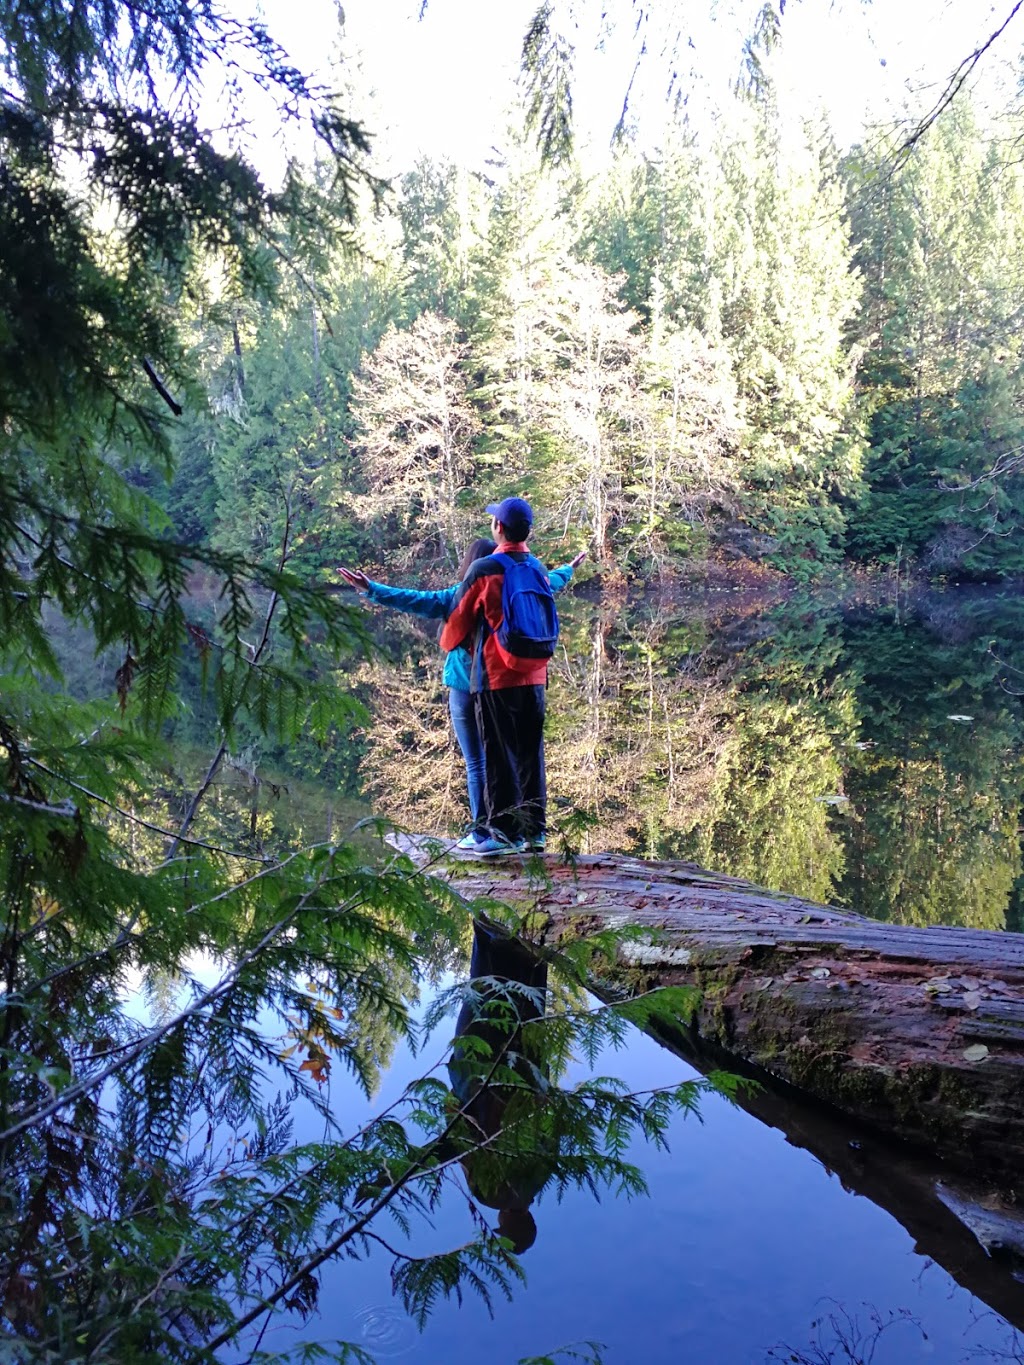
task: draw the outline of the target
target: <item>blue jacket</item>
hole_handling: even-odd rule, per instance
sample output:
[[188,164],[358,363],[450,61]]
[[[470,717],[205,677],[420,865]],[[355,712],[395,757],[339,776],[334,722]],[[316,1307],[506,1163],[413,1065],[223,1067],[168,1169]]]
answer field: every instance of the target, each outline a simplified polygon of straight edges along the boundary
[[[394,587],[370,581],[366,596],[377,604],[430,619],[445,620],[449,615],[460,584],[442,590],[426,591]],[[465,647],[459,647],[449,652],[446,657],[443,676],[443,685],[467,692],[471,691],[470,680],[471,654]],[[568,585],[575,571],[569,564],[547,571],[552,592],[557,593]]]

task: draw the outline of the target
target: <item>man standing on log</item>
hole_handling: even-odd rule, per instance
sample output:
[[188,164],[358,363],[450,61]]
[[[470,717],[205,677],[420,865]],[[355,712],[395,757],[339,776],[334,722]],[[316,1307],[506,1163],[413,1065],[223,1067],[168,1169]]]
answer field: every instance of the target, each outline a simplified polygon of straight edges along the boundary
[[543,736],[547,663],[557,643],[558,623],[545,568],[526,548],[534,519],[529,502],[512,496],[487,508],[498,550],[473,564],[460,586],[441,635],[441,649],[448,651],[465,644],[471,654],[470,684],[485,758],[485,817],[488,835],[473,850],[482,857],[525,851],[543,851],[546,839],[546,786]]

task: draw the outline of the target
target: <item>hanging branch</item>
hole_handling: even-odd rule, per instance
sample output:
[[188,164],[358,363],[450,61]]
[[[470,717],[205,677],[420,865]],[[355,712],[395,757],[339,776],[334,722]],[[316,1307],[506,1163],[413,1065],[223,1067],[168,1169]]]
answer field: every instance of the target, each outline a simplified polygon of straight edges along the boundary
[[1003,34],[1007,27],[1024,5],[1024,0],[1018,0],[1006,19],[975,51],[962,61],[950,77],[943,93],[933,108],[918,124],[898,149],[897,160],[905,157],[957,96],[983,56]]
[[[175,855],[189,829],[201,803],[211,786],[228,750],[228,729],[213,757],[201,784],[193,796],[181,825],[165,856],[165,862],[169,862]],[[270,640],[272,622],[281,597],[276,588],[271,594],[260,640],[255,647],[250,647],[249,661],[254,667],[258,666]],[[278,565],[278,574],[283,573],[289,559],[292,515],[290,493],[285,493],[285,525]],[[232,719],[236,716],[244,701],[252,672],[246,676],[232,711]]]

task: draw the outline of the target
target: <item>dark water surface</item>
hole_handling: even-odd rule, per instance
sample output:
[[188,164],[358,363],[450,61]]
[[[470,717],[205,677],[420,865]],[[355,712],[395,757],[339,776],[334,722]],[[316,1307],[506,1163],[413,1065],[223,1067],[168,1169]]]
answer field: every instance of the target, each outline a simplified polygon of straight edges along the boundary
[[[548,758],[552,793],[590,817],[582,846],[686,858],[773,887],[902,923],[949,923],[996,929],[1019,926],[1021,899],[1020,809],[1024,771],[1024,609],[1014,594],[983,592],[877,604],[795,597],[769,605],[711,598],[628,605],[575,601],[565,614],[562,652],[551,673]],[[540,1197],[537,1242],[523,1257],[529,1284],[490,1318],[479,1303],[439,1306],[421,1337],[390,1297],[387,1256],[331,1270],[315,1335],[360,1341],[385,1359],[452,1364],[507,1360],[589,1340],[599,1342],[608,1365],[803,1361],[948,1362],[1024,1359],[1024,1341],[988,1303],[1024,1323],[1024,1286],[957,1226],[953,1237],[918,1191],[931,1185],[901,1155],[876,1152],[866,1177],[856,1165],[865,1136],[832,1128],[826,1143],[807,1141],[808,1111],[776,1099],[770,1126],[715,1096],[703,1102],[703,1123],[678,1120],[668,1154],[644,1147],[634,1153],[651,1186],[648,1200]],[[375,805],[415,829],[458,829],[463,818],[461,779],[447,735],[430,641],[398,621],[391,637],[394,662],[379,672],[363,770]],[[640,1035],[597,1067],[638,1086],[669,1084],[697,1073],[651,1040]],[[437,1248],[470,1233],[466,1209],[453,1199],[421,1242]],[[400,1051],[380,1099],[415,1074],[417,1062]]]
[[[412,1365],[474,1365],[481,1361],[511,1362],[573,1343],[597,1342],[606,1365],[742,1365],[779,1360],[959,1365],[970,1360],[1024,1360],[1024,1337],[916,1247],[912,1236],[887,1211],[848,1191],[823,1164],[741,1109],[714,1095],[701,1102],[702,1122],[690,1117],[675,1122],[668,1153],[637,1143],[631,1154],[647,1175],[651,1195],[631,1200],[572,1192],[560,1202],[547,1190],[535,1204],[538,1240],[521,1258],[529,1280],[508,1304],[498,1296],[493,1321],[479,1300],[438,1304],[422,1334],[391,1297],[387,1253],[333,1266],[323,1276],[320,1314],[300,1329],[278,1328],[269,1332],[264,1344],[282,1349],[291,1340],[346,1340],[366,1347],[382,1361],[397,1359]],[[603,1054],[594,1071],[621,1076],[636,1089],[674,1083],[697,1073],[643,1034],[635,1034],[627,1050]],[[336,1101],[347,1128],[388,1102],[436,1059],[430,1046],[418,1060],[401,1048],[373,1105],[340,1087]],[[452,1193],[437,1212],[433,1227],[414,1230],[411,1247],[437,1251],[469,1238],[473,1229],[465,1202]],[[408,1250],[399,1229],[378,1225],[381,1234]],[[564,1080],[567,1085],[591,1072],[580,1064]],[[1024,1285],[1018,1285],[1017,1306],[1024,1310]]]

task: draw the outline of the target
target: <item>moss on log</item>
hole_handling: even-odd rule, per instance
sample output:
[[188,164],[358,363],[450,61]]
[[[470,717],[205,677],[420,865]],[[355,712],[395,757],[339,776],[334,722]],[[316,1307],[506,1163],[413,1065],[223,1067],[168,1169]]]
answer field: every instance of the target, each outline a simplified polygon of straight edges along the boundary
[[[595,984],[600,991],[638,992],[656,985],[697,985],[702,998],[689,1035],[759,1069],[875,1130],[937,1155],[960,1170],[997,1179],[1012,1194],[1024,1171],[1024,935],[946,927],[920,928],[896,926],[782,895],[684,863],[644,861],[624,856],[596,855],[565,863],[555,858],[457,862],[447,873],[465,895],[491,897],[543,917],[542,941],[549,943],[610,926],[641,926],[645,941],[627,943]],[[409,840],[406,850],[422,857],[423,840]]]

